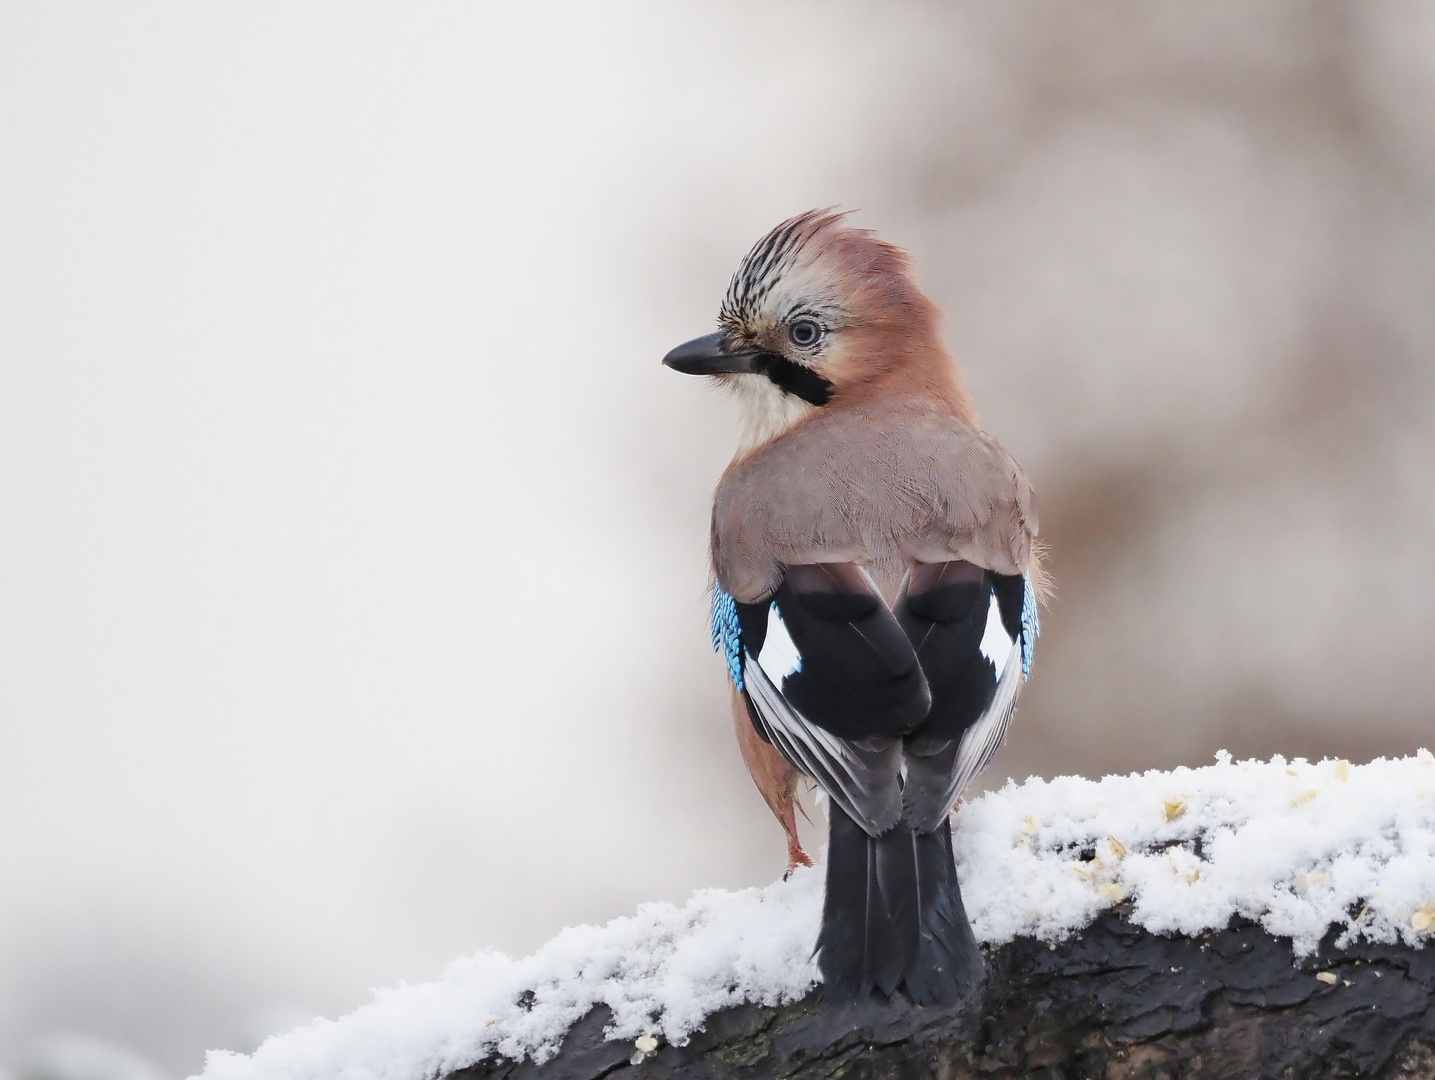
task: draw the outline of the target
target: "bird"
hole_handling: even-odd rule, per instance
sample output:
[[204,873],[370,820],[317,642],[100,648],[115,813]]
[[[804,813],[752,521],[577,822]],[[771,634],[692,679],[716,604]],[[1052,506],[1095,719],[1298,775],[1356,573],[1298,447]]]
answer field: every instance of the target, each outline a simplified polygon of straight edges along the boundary
[[815,953],[827,1000],[842,1005],[903,994],[916,1005],[951,1006],[967,1000],[984,975],[983,959],[963,904],[953,851],[950,816],[963,791],[1003,744],[1021,686],[1029,676],[1047,584],[1032,487],[1013,457],[980,427],[958,365],[942,339],[940,309],[916,286],[908,252],[849,222],[848,213],[829,208],[806,211],[775,226],[740,260],[720,305],[717,330],[673,348],[662,362],[679,373],[706,376],[738,399],[739,447],[716,487],[711,518],[712,638],[730,676],[733,717],[743,760],[788,839],[788,868],[811,863],[796,835],[797,787],[804,776],[826,795],[828,834],[822,914]]

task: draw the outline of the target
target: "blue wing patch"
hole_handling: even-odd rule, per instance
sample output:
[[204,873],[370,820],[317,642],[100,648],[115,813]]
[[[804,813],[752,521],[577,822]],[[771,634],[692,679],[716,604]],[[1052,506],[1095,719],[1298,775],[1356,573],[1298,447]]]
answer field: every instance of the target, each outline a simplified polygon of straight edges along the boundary
[[1022,626],[1021,644],[1022,652],[1022,674],[1024,682],[1029,677],[1034,651],[1035,642],[1040,633],[1040,624],[1038,602],[1030,577],[1024,579],[1023,605],[1021,618]]
[[742,668],[742,653],[741,630],[734,598],[718,585],[713,586],[712,602],[711,631],[714,651],[723,654],[733,683],[740,692],[745,689]]

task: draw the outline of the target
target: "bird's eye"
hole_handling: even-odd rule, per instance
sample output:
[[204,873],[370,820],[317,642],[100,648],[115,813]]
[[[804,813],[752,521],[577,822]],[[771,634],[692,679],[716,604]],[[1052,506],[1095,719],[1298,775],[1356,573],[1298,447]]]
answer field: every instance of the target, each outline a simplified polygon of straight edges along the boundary
[[800,347],[807,347],[813,345],[818,339],[820,335],[820,328],[816,321],[810,318],[799,318],[792,323],[789,328],[789,334],[792,342]]

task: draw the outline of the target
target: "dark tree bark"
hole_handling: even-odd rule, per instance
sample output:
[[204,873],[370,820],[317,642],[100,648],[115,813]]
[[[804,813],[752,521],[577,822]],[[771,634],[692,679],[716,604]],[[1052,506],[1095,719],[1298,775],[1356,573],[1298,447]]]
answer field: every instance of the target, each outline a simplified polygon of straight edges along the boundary
[[1435,950],[1361,944],[1339,951],[1328,937],[1318,955],[1296,965],[1288,944],[1247,923],[1195,938],[1156,936],[1109,914],[1058,947],[1023,938],[989,952],[986,981],[966,1007],[928,1010],[900,1001],[837,1009],[826,1006],[820,988],[800,1002],[778,1009],[744,1006],[714,1014],[685,1047],[663,1045],[648,1055],[637,1055],[632,1041],[604,1042],[607,1008],[594,1010],[570,1031],[558,1056],[542,1066],[496,1059],[453,1073],[447,1080],[567,1080],[746,1077],[753,1078],[1015,1078],[1136,1080],[1140,1078],[1296,1079],[1332,1077],[1435,1078]]

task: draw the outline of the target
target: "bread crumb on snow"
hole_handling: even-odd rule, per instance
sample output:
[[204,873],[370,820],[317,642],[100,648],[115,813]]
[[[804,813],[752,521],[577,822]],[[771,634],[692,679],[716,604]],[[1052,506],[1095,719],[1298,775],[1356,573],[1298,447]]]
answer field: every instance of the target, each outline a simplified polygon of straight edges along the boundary
[[[1224,926],[1236,915],[1256,920],[1271,934],[1291,939],[1296,956],[1310,955],[1329,928],[1337,926],[1341,945],[1358,938],[1420,947],[1435,939],[1435,756],[1423,750],[1413,757],[1354,766],[1345,761],[1234,761],[1222,752],[1213,766],[1088,780],[1077,777],[1027,780],[966,802],[956,817],[955,845],[964,897],[978,940],[994,945],[1025,935],[1053,943],[1078,931],[1104,910],[1125,902],[1127,919],[1155,933],[1191,935]],[[566,928],[531,955],[517,960],[491,951],[453,962],[437,982],[376,991],[373,1002],[338,1020],[319,1020],[263,1043],[252,1055],[210,1052],[202,1080],[427,1080],[495,1054],[542,1061],[556,1053],[568,1028],[597,1004],[607,1004],[614,1015],[607,1035],[633,1043],[639,1056],[663,1042],[682,1044],[716,1010],[746,1002],[777,1004],[801,998],[818,980],[812,952],[821,909],[822,869],[819,865],[761,889],[700,891],[683,907],[654,902],[605,925]]]

